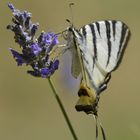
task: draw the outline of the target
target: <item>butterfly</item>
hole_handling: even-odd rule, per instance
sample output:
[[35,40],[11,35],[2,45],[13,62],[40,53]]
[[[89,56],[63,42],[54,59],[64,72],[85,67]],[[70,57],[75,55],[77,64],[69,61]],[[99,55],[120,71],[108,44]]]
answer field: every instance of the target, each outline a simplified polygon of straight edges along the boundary
[[130,37],[130,31],[127,25],[121,21],[113,20],[96,21],[96,22],[89,24],[88,24],[77,30],[69,20],[67,20],[70,24],[70,25],[67,30],[64,38],[66,39],[67,43],[67,45],[72,54],[72,68],[71,70],[73,77],[77,78],[81,72],[82,77],[80,87],[78,92],[79,98],[79,99],[75,107],[77,111],[83,111],[87,113],[88,114],[92,114],[97,115],[98,107],[98,103],[100,98],[100,94],[107,88],[108,83],[111,78],[111,73],[115,70],[117,69],[120,64],[126,47],[129,39]]

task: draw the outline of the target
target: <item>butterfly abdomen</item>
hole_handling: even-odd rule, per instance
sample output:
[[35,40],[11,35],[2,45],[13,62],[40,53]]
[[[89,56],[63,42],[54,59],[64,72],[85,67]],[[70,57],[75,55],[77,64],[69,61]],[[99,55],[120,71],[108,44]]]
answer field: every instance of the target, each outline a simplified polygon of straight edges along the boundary
[[83,111],[88,114],[89,114],[91,113],[96,115],[97,111],[97,103],[98,103],[96,95],[92,88],[88,87],[86,84],[82,83],[81,84],[79,91],[78,90],[79,99],[75,107],[77,111]]

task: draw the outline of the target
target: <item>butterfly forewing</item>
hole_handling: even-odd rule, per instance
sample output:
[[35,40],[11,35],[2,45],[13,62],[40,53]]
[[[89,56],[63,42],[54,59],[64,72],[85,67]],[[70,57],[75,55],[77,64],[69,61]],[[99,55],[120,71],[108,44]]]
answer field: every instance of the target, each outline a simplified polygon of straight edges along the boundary
[[78,77],[81,71],[79,59],[77,51],[76,41],[72,32],[67,32],[67,34],[65,38],[67,41],[67,45],[71,53],[72,57],[71,72],[73,77],[76,78]]

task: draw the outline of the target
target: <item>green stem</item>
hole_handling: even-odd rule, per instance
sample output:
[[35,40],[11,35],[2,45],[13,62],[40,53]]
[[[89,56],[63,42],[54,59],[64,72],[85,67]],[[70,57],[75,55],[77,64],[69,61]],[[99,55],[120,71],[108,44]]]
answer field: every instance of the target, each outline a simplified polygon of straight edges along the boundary
[[61,101],[55,89],[55,87],[54,87],[52,82],[50,78],[47,78],[52,90],[55,97],[61,110],[63,115],[65,119],[69,129],[72,135],[74,140],[78,140],[78,139],[72,126],[67,114]]

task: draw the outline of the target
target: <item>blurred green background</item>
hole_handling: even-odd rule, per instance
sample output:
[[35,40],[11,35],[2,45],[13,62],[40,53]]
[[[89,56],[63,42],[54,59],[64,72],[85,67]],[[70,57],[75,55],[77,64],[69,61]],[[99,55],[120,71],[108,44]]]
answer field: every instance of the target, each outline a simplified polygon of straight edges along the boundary
[[[15,7],[22,10],[27,10],[31,12],[33,16],[32,21],[40,23],[39,31],[45,30],[46,31],[51,31],[58,32],[64,30],[67,26],[66,19],[71,17],[70,10],[68,4],[73,1],[76,5],[73,7],[74,25],[78,28],[88,23],[99,20],[114,19],[123,21],[130,27],[132,35],[122,62],[118,70],[112,73],[112,78],[106,91],[102,93],[99,105],[99,115],[106,132],[108,140],[140,140],[140,61],[140,48],[139,44],[140,32],[140,0],[72,0],[74,1],[66,0],[21,0],[11,0]],[[1,68],[0,77],[0,140],[57,140],[55,139],[64,140],[72,140],[72,137],[70,133],[59,108],[50,88],[46,79],[41,79],[32,77],[26,74],[27,67],[17,67],[16,64],[8,50],[9,47],[18,48],[18,45],[14,43],[13,34],[9,31],[6,30],[6,25],[11,23],[12,12],[7,8],[8,0],[0,0],[0,58],[0,64]],[[73,126],[78,136],[79,140],[95,140],[95,123],[93,118],[83,113],[77,113],[74,107],[78,98],[77,93],[79,82],[71,76],[70,71],[71,57],[68,51],[61,59],[60,69],[55,74],[52,78],[69,116]]]

